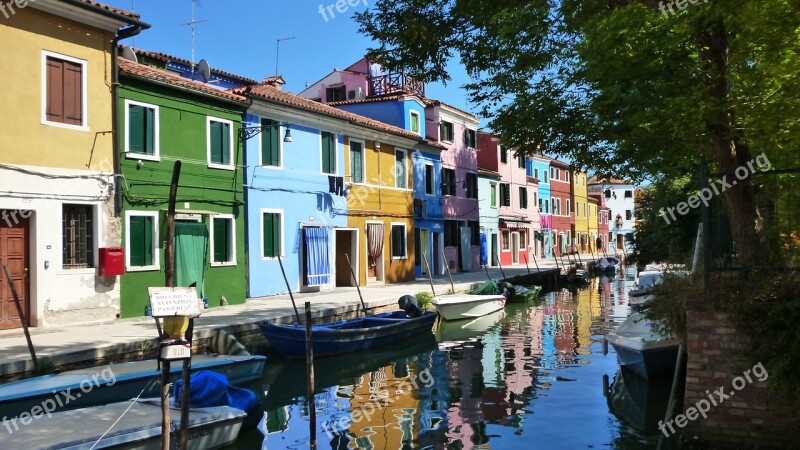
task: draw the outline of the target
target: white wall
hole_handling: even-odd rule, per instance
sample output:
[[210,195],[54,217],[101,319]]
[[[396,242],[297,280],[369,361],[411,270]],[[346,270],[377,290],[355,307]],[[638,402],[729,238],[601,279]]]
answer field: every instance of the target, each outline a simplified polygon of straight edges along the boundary
[[[0,168],[0,209],[16,210],[29,216],[29,289],[31,324],[40,327],[50,327],[68,324],[103,321],[114,319],[119,311],[119,285],[117,277],[98,277],[96,268],[64,270],[62,266],[62,204],[84,204],[94,206],[94,215],[95,267],[98,261],[98,248],[120,245],[120,220],[113,217],[113,176],[94,171],[81,171],[24,166],[15,166],[38,174],[27,174],[17,171]],[[70,178],[46,178],[40,174]]]

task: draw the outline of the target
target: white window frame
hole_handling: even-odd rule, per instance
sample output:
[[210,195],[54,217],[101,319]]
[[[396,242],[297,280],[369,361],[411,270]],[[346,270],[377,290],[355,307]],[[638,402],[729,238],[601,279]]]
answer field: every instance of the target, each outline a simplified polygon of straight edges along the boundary
[[412,130],[413,118],[416,116],[419,129],[420,130],[416,133],[423,137],[422,123],[421,114],[417,111],[411,110],[409,113],[409,131],[413,133],[414,133],[413,128]]
[[[399,222],[390,222],[390,254],[392,260],[404,260],[408,259],[408,233],[407,224]],[[394,247],[393,231],[395,226],[402,226],[405,238],[404,241],[404,247],[403,251],[404,255],[405,256],[399,257],[394,256]]]
[[[499,194],[498,183],[496,182],[490,182],[490,197],[489,195],[490,208],[495,209],[497,209],[499,204]],[[491,194],[493,190],[494,192],[494,204],[492,204],[492,198]]]
[[[349,154],[348,165],[351,172],[350,175],[351,184],[368,184],[367,176],[367,161],[366,141],[358,139],[353,138],[349,138],[348,150]],[[352,163],[353,159],[352,156],[353,150],[351,145],[355,142],[361,144],[362,160],[362,182],[353,182]]]
[[570,181],[570,172],[566,170],[565,171],[565,177],[564,182],[569,183]]
[[[256,138],[258,141],[258,149],[259,167],[274,170],[284,170],[284,144],[282,136],[284,136],[285,131],[285,127],[282,122],[268,117],[259,117],[258,127],[261,127],[261,119],[271,120],[277,122],[278,122],[278,133],[279,157],[280,163],[278,166],[266,165],[263,160],[263,140],[260,132]],[[231,128],[231,135],[233,132],[233,128]],[[232,151],[233,153],[233,147],[231,147]],[[210,128],[209,130],[209,136],[210,134]],[[232,157],[231,161],[233,161]],[[320,141],[321,143],[321,136]]]
[[[230,214],[212,214],[209,219],[210,223],[209,227],[210,239],[209,247],[210,255],[209,260],[212,267],[237,266],[236,237],[236,221],[234,215]],[[232,229],[231,239],[232,248],[231,261],[227,262],[220,262],[214,261],[214,219],[229,219],[231,222],[231,231]],[[263,218],[262,220],[262,228],[263,226]],[[262,253],[263,251],[263,244],[262,246]]]
[[395,180],[394,187],[400,189],[408,189],[409,183],[409,177],[411,173],[409,169],[409,165],[408,150],[397,148],[395,148],[395,165],[397,162],[397,154],[402,152],[403,156],[403,160],[405,171],[405,186],[398,186],[398,175],[395,169]]
[[[522,228],[517,232],[519,235],[520,247],[520,251],[527,250],[528,247],[527,242],[529,238],[530,240],[530,233],[528,228]],[[525,237],[523,240],[522,235],[523,231],[525,235]]]
[[282,259],[285,255],[285,247],[284,243],[285,239],[285,214],[283,209],[261,208],[259,214],[259,219],[260,223],[259,225],[260,233],[259,238],[260,248],[259,252],[261,261],[266,261],[277,260],[277,257],[266,257],[264,254],[264,225],[263,216],[265,213],[276,214],[280,214],[280,224],[281,228],[280,233],[280,256]]
[[[159,236],[160,222],[159,224],[160,216],[158,211],[125,211],[125,233],[126,237],[125,242],[126,247],[125,258],[126,272],[160,271],[160,267]],[[130,243],[130,218],[133,216],[147,216],[153,218],[153,247],[152,251],[153,255],[153,264],[148,266],[131,266],[130,258],[131,256],[129,249],[131,248]]]
[[[226,170],[235,170],[235,164],[234,159],[235,155],[234,146],[234,129],[233,122],[230,120],[220,118],[212,116],[206,116],[206,132],[207,138],[206,142],[207,146],[207,165],[209,168]],[[211,145],[210,126],[212,121],[228,124],[230,128],[229,139],[229,153],[230,151],[229,159],[231,162],[230,166],[211,162]],[[260,151],[260,145],[259,147],[259,153]]]
[[[424,163],[425,169],[423,176],[423,183],[425,183],[424,187],[426,196],[436,196],[436,173],[434,164],[430,163]],[[432,177],[431,182],[431,186],[432,192],[428,193],[427,188],[427,167],[431,167],[431,175]]]
[[[320,174],[326,176],[337,176],[339,171],[339,162],[338,158],[339,144],[339,140],[340,134],[333,132],[325,130],[319,130],[319,147],[320,169]],[[336,148],[336,153],[335,157],[336,167],[334,173],[325,173],[323,170],[324,164],[323,166],[322,149],[323,151],[322,144],[323,143],[322,136],[322,132],[327,132],[332,134],[335,136]],[[281,160],[283,164],[283,146],[281,143]]]
[[[80,131],[90,131],[88,113],[88,61],[42,49],[41,70],[41,124]],[[77,125],[67,124],[59,122],[54,122],[47,120],[47,57],[51,57],[82,65],[81,76],[82,125]]]
[[[452,127],[453,131],[453,135],[452,140],[445,140],[443,136],[440,136],[440,141],[443,142],[450,143],[454,143],[455,139],[456,139],[455,134],[456,136],[455,127],[455,123],[451,121],[442,119],[440,119],[440,123],[441,122],[449,123]],[[441,125],[439,128],[439,132],[441,133]]]
[[[501,252],[507,252],[505,253],[511,252],[511,235],[510,230],[506,229],[502,230],[501,231],[501,238],[500,236],[501,243],[500,241]],[[508,238],[505,242],[504,239],[503,240],[504,235],[507,235]],[[508,243],[508,247],[505,247],[504,242]]]
[[[124,105],[125,111],[124,115],[125,127],[124,151],[127,159],[155,161],[160,161],[160,117],[159,119],[160,110],[159,106],[129,99],[125,99]],[[130,128],[129,123],[129,110],[130,106],[140,106],[154,110],[155,133],[154,154],[150,155],[135,153],[131,152],[129,148],[130,144],[129,137],[129,132]]]
[[566,202],[566,210],[565,208],[566,213],[565,216],[572,216],[571,201],[570,199],[566,199],[565,204]]

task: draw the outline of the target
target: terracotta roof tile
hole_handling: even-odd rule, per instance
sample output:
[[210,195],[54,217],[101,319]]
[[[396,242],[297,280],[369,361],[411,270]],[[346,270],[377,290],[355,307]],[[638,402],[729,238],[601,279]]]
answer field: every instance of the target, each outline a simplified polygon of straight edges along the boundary
[[184,89],[191,90],[201,94],[216,96],[222,99],[242,103],[246,103],[247,99],[244,97],[231,92],[215,88],[203,83],[191,80],[169,72],[122,58],[118,58],[119,67],[122,72],[130,75],[167,84],[174,87]]
[[607,178],[601,178],[594,176],[587,180],[587,184],[601,184],[624,185],[632,185],[634,184],[626,180],[618,179],[613,177]]
[[[160,52],[153,52],[140,49],[132,48],[134,52],[138,55],[153,59],[167,63],[172,61],[191,67],[192,64],[189,60],[164,53]],[[259,83],[255,80],[218,69],[212,68],[211,73],[223,76],[242,82],[242,84],[255,84]]]
[[403,129],[375,120],[329,106],[279,89],[268,85],[254,85],[235,89],[234,88],[233,92],[240,95],[249,96],[325,115],[349,121],[354,124],[364,126],[420,142],[424,142],[419,136]]
[[478,117],[471,113],[443,102],[439,100],[429,99],[425,98],[425,102],[427,106],[443,106],[455,110],[464,114],[472,117],[479,121]]
[[113,7],[105,4],[90,0],[82,0],[83,3],[90,5],[98,9],[102,9],[111,12],[133,19],[138,20],[140,19],[140,15],[135,13]]
[[339,106],[360,104],[381,102],[386,101],[393,101],[402,100],[406,98],[416,97],[417,96],[406,94],[391,94],[383,96],[370,97],[360,100],[351,100],[331,102],[326,103],[327,105],[334,106]]

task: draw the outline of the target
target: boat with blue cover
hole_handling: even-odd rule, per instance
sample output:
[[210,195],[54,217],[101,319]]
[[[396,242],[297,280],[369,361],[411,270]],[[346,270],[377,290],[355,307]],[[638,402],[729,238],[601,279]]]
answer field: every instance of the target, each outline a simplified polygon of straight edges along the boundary
[[[313,351],[315,357],[332,355],[359,351],[383,345],[400,342],[402,339],[423,333],[430,333],[438,316],[437,312],[427,312],[417,317],[413,317],[404,311],[393,311],[347,320],[313,325]],[[279,324],[268,322],[261,322],[260,327],[266,339],[284,356],[291,359],[304,357],[306,353],[305,324]]]
[[[35,406],[51,405],[50,412],[62,411],[128,400],[135,397],[158,397],[160,393],[160,373],[156,359],[145,360],[100,366],[29,378],[0,385],[0,412],[9,417],[14,417],[25,412],[30,412]],[[209,370],[226,376],[231,384],[239,385],[260,379],[266,359],[264,356],[194,355],[192,359],[191,371]],[[182,364],[172,364],[171,369],[171,381],[181,378]]]

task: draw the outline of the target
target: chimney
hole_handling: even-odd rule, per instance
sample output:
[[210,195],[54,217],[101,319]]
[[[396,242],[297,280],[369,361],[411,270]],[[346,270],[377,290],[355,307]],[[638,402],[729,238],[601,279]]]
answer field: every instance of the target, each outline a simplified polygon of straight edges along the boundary
[[275,76],[268,76],[259,84],[264,85],[268,85],[274,87],[278,89],[282,89],[282,86],[287,84],[281,75]]

